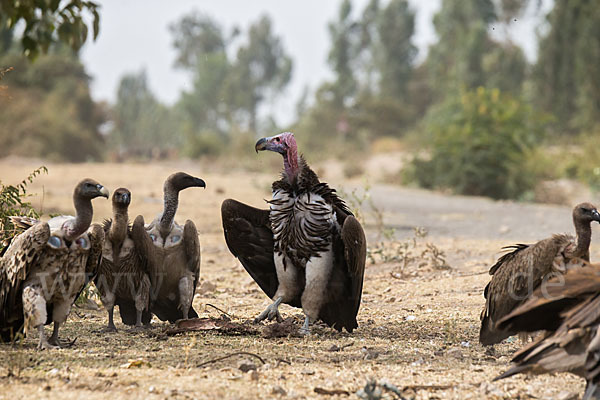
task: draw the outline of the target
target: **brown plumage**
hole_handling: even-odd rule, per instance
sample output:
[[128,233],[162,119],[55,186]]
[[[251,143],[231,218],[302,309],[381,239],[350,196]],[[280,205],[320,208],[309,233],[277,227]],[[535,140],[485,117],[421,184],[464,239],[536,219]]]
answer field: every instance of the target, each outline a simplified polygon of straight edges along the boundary
[[302,307],[306,317],[302,332],[309,333],[309,323],[319,319],[339,331],[344,328],[351,333],[358,325],[356,318],[360,304],[366,256],[366,240],[362,227],[333,189],[321,182],[302,157],[298,155],[295,140],[292,133],[284,133],[274,137],[262,139],[256,144],[256,150],[270,150],[282,154],[284,161],[284,171],[280,180],[272,183],[273,199],[269,201],[270,209],[264,211],[230,199],[222,203],[222,219],[226,242],[233,255],[237,257],[251,276],[274,303],[258,316],[256,320],[281,318],[277,309],[281,302],[296,307]]
[[126,188],[118,188],[112,195],[113,219],[105,221],[104,226],[105,239],[102,258],[94,282],[100,293],[102,301],[108,313],[108,324],[105,331],[116,331],[113,319],[113,311],[116,304],[119,308],[122,322],[127,325],[134,325],[141,328],[142,324],[149,324],[152,316],[149,310],[150,279],[149,274],[148,257],[153,256],[144,237],[145,233],[143,218],[138,217],[131,227],[128,218],[128,209],[131,199],[131,193]]
[[174,221],[178,205],[178,197],[180,191],[190,187],[206,187],[205,182],[201,179],[194,177],[182,172],[178,172],[168,177],[164,184],[164,206],[162,214],[146,226],[146,238],[152,242],[153,261],[151,265],[150,277],[151,281],[151,312],[164,321],[174,322],[179,319],[196,318],[197,314],[192,306],[193,299],[200,272],[200,246],[197,230],[193,222],[188,219],[183,227]]
[[[85,179],[76,186],[73,197],[77,217],[65,216],[54,217],[46,223],[27,218],[23,219],[15,218],[14,222],[28,229],[14,238],[0,261],[0,328],[3,341],[11,340],[20,332],[36,328],[40,334],[39,348],[52,348],[61,346],[58,336],[59,325],[64,323],[69,313],[71,306],[89,279],[96,271],[101,254],[104,237],[103,229],[97,224],[90,226],[93,213],[91,199],[101,196],[108,198],[108,191],[94,180]],[[45,337],[44,324],[54,322],[53,334],[49,340]]]
[[496,323],[525,301],[542,282],[557,274],[561,274],[573,268],[582,266],[584,261],[589,261],[589,247],[591,239],[591,221],[600,221],[600,215],[594,206],[588,203],[583,203],[576,206],[573,210],[573,220],[576,232],[576,237],[567,234],[555,235],[531,245],[519,244],[505,248],[513,250],[504,255],[491,267],[489,272],[492,278],[484,290],[484,295],[486,303],[481,315],[480,342],[485,345],[495,344],[512,335],[496,327]]
[[498,322],[498,328],[508,332],[529,332],[545,330],[545,334],[515,353],[512,360],[514,366],[494,380],[502,379],[524,371],[535,374],[568,371],[585,378],[587,383],[583,399],[600,399],[600,393],[600,311],[600,266],[585,266],[585,267],[569,271],[563,276],[556,277],[542,284],[528,301],[517,308]]

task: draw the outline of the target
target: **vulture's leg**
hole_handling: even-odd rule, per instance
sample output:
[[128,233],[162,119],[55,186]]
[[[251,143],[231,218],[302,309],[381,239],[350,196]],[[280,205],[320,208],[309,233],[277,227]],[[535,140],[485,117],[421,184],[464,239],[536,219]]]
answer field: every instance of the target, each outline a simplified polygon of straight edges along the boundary
[[143,327],[142,321],[142,317],[143,311],[148,308],[149,297],[150,283],[148,276],[144,275],[142,279],[138,290],[135,296],[136,320],[135,328],[139,329]]
[[184,277],[179,280],[179,286],[178,284],[179,292],[180,305],[183,316],[183,319],[188,319],[188,315],[193,299],[193,294],[194,290],[193,285],[193,279],[190,279],[190,277]]
[[69,347],[73,345],[75,341],[63,343],[59,339],[58,335],[60,324],[65,322],[70,311],[71,305],[75,299],[73,298],[67,298],[62,301],[54,303],[53,314],[52,316],[53,320],[53,331],[52,335],[49,340],[49,343],[55,346],[60,347]]
[[115,296],[112,292],[108,291],[101,297],[102,302],[107,310],[108,316],[108,324],[101,332],[117,332],[117,329],[115,325],[113,316],[114,312]]
[[333,253],[330,244],[327,250],[311,258],[306,265],[306,284],[301,299],[302,308],[306,317],[305,322],[300,332],[303,334],[310,334],[309,323],[317,320],[322,305],[326,303],[327,297],[327,289],[333,264]]
[[22,297],[23,309],[25,320],[25,324],[26,332],[30,328],[37,328],[39,336],[38,350],[57,348],[51,344],[48,341],[45,334],[44,327],[47,317],[46,301],[43,295],[42,290],[39,286],[34,286],[28,285],[23,288]]
[[274,258],[279,285],[274,297],[273,295],[274,302],[263,311],[254,321],[256,323],[266,319],[271,320],[275,319],[279,322],[284,321],[278,310],[279,305],[283,302],[290,302],[297,297],[302,288],[298,285],[298,272],[296,268],[289,259],[285,258],[283,255],[275,254]]

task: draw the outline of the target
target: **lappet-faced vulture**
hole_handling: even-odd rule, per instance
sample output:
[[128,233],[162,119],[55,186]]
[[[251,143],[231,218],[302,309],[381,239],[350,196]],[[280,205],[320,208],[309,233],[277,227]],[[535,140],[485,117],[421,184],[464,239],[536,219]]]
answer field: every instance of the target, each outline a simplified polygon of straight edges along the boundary
[[570,269],[580,267],[589,260],[589,247],[591,239],[591,221],[600,221],[600,214],[592,204],[583,203],[576,206],[573,210],[573,222],[575,226],[576,236],[565,234],[558,234],[531,245],[519,244],[507,247],[513,250],[499,258],[489,271],[492,278],[484,290],[484,295],[486,303],[481,315],[480,342],[485,345],[496,344],[513,334],[496,327],[497,322],[527,300],[536,288],[544,281],[557,274],[561,274]]
[[164,184],[164,205],[163,212],[146,227],[147,236],[153,244],[153,260],[150,264],[151,294],[151,312],[163,321],[167,320],[172,323],[179,319],[196,318],[197,314],[193,308],[192,303],[200,272],[200,245],[196,226],[191,220],[187,220],[184,226],[177,224],[174,220],[178,205],[178,197],[181,190],[192,187],[206,187],[205,181],[182,172],[177,172],[168,177]]
[[256,320],[273,319],[282,320],[277,307],[282,303],[303,309],[305,320],[301,332],[306,334],[310,332],[309,324],[319,319],[340,332],[343,328],[350,332],[358,326],[356,318],[360,304],[366,255],[366,240],[362,227],[336,192],[325,183],[321,182],[298,152],[294,134],[287,132],[276,136],[260,139],[255,146],[256,152],[266,150],[277,152],[283,156],[284,169],[281,179],[273,183],[269,210],[258,209],[230,199],[222,203],[222,219],[226,242],[231,252],[239,259],[246,270],[273,302]]
[[[33,328],[39,330],[39,349],[55,348],[62,345],[58,338],[59,326],[64,323],[76,298],[90,278],[96,271],[102,251],[104,233],[101,226],[96,224],[91,225],[93,211],[91,200],[100,196],[108,198],[108,190],[92,179],[85,179],[76,186],[73,197],[76,216],[58,216],[51,219],[46,223],[28,218],[14,218],[13,222],[28,229],[14,238],[0,261],[0,325],[2,341],[12,340],[24,327],[26,332]],[[51,322],[55,323],[52,336],[47,340],[44,330],[44,325]]]
[[535,374],[559,372],[571,372],[586,379],[586,388],[582,399],[600,399],[600,266],[586,266],[568,272],[543,283],[534,293],[530,299],[499,321],[498,328],[508,332],[532,332],[542,330],[546,332],[536,340],[515,353],[512,360],[513,366],[506,372],[495,379],[502,379],[518,373],[530,373]]
[[152,316],[149,310],[149,303],[150,283],[148,257],[153,254],[146,238],[144,222],[141,216],[136,219],[132,227],[129,223],[128,214],[128,208],[131,201],[131,192],[125,188],[120,188],[114,191],[112,199],[113,218],[105,221],[104,226],[105,239],[102,257],[94,282],[100,293],[102,301],[108,313],[108,324],[105,331],[116,331],[113,318],[114,305],[118,305],[122,322],[127,325],[134,325],[138,328],[142,327],[142,323],[149,324]]

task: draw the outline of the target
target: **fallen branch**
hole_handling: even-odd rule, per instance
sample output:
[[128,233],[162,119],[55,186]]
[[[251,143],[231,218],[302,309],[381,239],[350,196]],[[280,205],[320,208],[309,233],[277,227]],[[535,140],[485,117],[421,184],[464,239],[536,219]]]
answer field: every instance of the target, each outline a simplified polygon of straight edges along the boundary
[[227,316],[231,319],[237,319],[232,315],[213,305],[209,303],[207,303],[206,306],[209,306],[215,309],[223,314]]
[[224,360],[231,357],[238,355],[246,355],[251,356],[256,358],[263,364],[265,364],[265,360],[256,354],[248,352],[242,352],[244,351],[240,352],[235,352],[221,357],[204,362],[196,366],[199,368],[210,364],[213,363]]
[[333,389],[331,390],[318,387],[315,387],[314,390],[315,393],[325,395],[342,395],[349,396],[350,394],[348,391],[339,389]]

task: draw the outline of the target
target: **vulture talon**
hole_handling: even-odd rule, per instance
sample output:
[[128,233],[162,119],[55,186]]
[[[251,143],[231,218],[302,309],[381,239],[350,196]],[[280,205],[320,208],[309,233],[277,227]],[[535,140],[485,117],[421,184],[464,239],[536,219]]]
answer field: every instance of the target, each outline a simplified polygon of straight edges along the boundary
[[308,316],[307,317],[306,315],[305,320],[302,326],[299,330],[299,334],[303,335],[304,336],[309,336],[311,333],[309,323],[310,325],[310,320]]
[[282,303],[282,297],[278,297],[275,302],[270,305],[260,314],[254,319],[254,323],[258,323],[266,319],[271,321],[276,319],[278,323],[284,321],[278,310],[278,306]]

